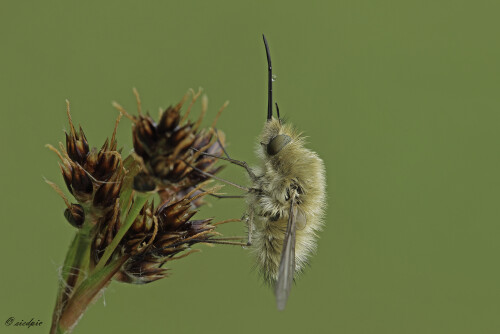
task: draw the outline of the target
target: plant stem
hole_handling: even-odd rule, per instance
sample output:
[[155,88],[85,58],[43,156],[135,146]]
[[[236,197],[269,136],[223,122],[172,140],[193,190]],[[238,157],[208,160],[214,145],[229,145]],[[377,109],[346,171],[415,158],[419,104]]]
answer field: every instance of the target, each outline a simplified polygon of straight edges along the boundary
[[59,323],[57,327],[57,333],[67,333],[71,332],[88,307],[95,299],[98,295],[110,282],[112,278],[121,267],[128,259],[128,256],[123,256],[110,263],[102,269],[97,270],[80,284],[68,302],[60,317]]
[[81,266],[85,261],[85,254],[88,254],[87,250],[90,244],[90,232],[93,227],[89,224],[85,224],[81,229],[77,231],[68,251],[61,272],[61,283],[58,290],[55,308],[54,309],[51,329],[50,333],[55,333],[60,316],[81,273]]
[[133,182],[134,178],[137,174],[141,168],[138,162],[134,159],[133,155],[129,155],[123,162],[124,168],[128,171],[125,176],[123,180],[122,185],[120,196],[120,208],[121,212],[120,221],[124,220],[129,208],[130,200],[133,195]]

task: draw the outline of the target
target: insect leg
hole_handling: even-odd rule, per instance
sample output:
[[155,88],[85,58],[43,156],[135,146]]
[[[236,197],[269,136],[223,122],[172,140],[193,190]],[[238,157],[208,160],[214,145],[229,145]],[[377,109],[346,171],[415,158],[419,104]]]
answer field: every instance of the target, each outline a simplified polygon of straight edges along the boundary
[[[224,198],[244,198],[247,196],[243,195],[220,195],[208,193],[208,195],[213,197],[221,199]],[[201,188],[200,189],[200,190],[205,192],[205,190]]]
[[185,163],[191,168],[201,174],[219,181],[226,183],[235,187],[243,190],[247,192],[250,192],[250,188],[244,187],[227,180],[220,178],[212,174],[206,172],[194,166],[187,162],[188,161],[183,160],[184,164]]
[[248,233],[247,246],[251,246],[252,244],[252,235],[254,227],[254,223],[253,221],[254,217],[254,213],[251,209],[249,215],[246,219],[248,229]]
[[198,152],[200,152],[202,156],[203,155],[223,160],[230,162],[234,164],[242,167],[246,169],[251,179],[254,180],[257,178],[246,162],[232,159],[228,157],[227,158],[223,157],[220,157],[209,153],[201,152],[197,149],[191,146],[191,150]]
[[247,196],[243,195],[222,195],[210,194],[208,195],[219,199],[228,198],[244,198]]
[[244,246],[242,247],[246,246],[246,243],[237,242],[225,241],[226,240],[210,239],[205,240],[199,239],[193,239],[194,242],[198,242],[208,244],[214,244],[227,245]]

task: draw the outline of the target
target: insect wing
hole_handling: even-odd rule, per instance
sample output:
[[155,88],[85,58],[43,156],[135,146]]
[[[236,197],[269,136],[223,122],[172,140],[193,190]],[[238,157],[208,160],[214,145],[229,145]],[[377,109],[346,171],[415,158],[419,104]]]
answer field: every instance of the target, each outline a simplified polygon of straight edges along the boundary
[[283,247],[279,269],[278,278],[275,288],[275,293],[278,309],[282,311],[285,307],[291,288],[295,270],[295,252],[296,230],[296,223],[297,209],[294,196],[292,198],[290,208],[288,225],[284,240]]
[[305,212],[301,209],[300,208],[297,210],[296,219],[296,230],[302,230],[306,227],[307,223],[307,220]]

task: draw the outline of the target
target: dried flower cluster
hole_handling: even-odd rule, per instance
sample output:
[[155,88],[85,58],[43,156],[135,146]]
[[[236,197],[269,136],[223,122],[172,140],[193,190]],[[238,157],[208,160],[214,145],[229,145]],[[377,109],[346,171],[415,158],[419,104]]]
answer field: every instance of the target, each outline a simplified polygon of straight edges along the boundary
[[[193,244],[200,242],[211,242],[211,238],[217,234],[213,231],[215,226],[210,224],[212,219],[189,220],[197,212],[191,209],[191,203],[207,193],[202,192],[194,197],[190,197],[197,189],[189,193],[184,198],[171,204],[167,202],[153,211],[153,204],[144,207],[132,226],[124,241],[125,252],[132,255],[131,259],[127,261],[122,269],[114,278],[120,281],[130,283],[147,283],[157,280],[166,276],[166,269],[161,268],[166,261],[175,259],[174,255],[187,249]],[[176,258],[183,257],[196,250],[192,251]],[[212,241],[219,242],[220,238]]]
[[[65,200],[67,206],[64,215],[71,224],[77,227],[82,227],[87,214],[94,223],[101,221],[107,216],[115,211],[119,210],[117,201],[125,172],[120,152],[116,150],[117,143],[115,138],[116,132],[116,125],[111,140],[106,141],[99,151],[95,148],[90,149],[85,134],[80,126],[79,133],[75,130],[69,110],[69,102],[67,109],[70,127],[70,134],[66,133],[66,144],[65,148],[60,142],[60,151],[50,145],[46,146],[57,154],[61,161],[60,166],[66,186],[78,203],[70,204]],[[56,189],[55,184],[49,183]],[[116,122],[117,126],[121,115]],[[62,195],[62,191],[57,192]]]
[[[220,110],[210,128],[199,130],[207,108],[207,98],[203,97],[200,117],[193,123],[187,118],[201,91],[195,93],[191,90],[192,98],[186,112],[181,118],[181,109],[188,97],[188,93],[176,106],[160,111],[158,124],[147,114],[142,114],[140,97],[134,88],[138,106],[138,116],[132,116],[115,102],[115,106],[120,112],[111,139],[106,141],[100,149],[90,148],[82,128],[77,132],[72,121],[68,104],[67,112],[71,129],[66,135],[66,145],[60,144],[58,148],[47,146],[61,158],[60,166],[66,186],[76,202],[71,204],[60,188],[52,182],[47,181],[63,198],[67,206],[64,215],[69,222],[78,229],[76,237],[68,252],[63,271],[62,283],[54,312],[52,332],[71,330],[87,307],[109,283],[112,278],[125,283],[150,283],[166,276],[164,265],[167,261],[183,257],[195,251],[181,253],[197,243],[239,244],[222,237],[214,230],[221,222],[213,224],[211,219],[192,220],[207,193],[214,195],[219,188],[203,189],[211,176],[221,169],[213,166],[223,153],[224,135],[214,129],[217,119],[227,103]],[[117,149],[116,129],[122,115],[127,116],[132,122],[134,152],[126,158],[122,158],[121,150]],[[155,208],[153,194],[159,194],[160,204]]]

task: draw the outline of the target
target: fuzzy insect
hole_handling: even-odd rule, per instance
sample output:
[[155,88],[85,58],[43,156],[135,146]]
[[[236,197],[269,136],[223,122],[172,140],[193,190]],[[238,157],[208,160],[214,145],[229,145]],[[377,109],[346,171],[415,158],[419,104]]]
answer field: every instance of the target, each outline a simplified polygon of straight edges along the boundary
[[304,138],[290,124],[283,124],[279,116],[279,109],[276,103],[277,118],[273,118],[272,89],[273,78],[270,53],[267,41],[263,34],[268,64],[268,101],[267,120],[260,135],[256,153],[261,162],[260,166],[250,168],[247,163],[228,158],[219,157],[246,168],[252,184],[246,196],[247,205],[248,245],[251,245],[258,266],[265,280],[274,285],[278,309],[284,309],[293,281],[297,274],[302,271],[316,247],[317,232],[321,230],[325,206],[325,171],[323,162],[316,153],[306,148]]

